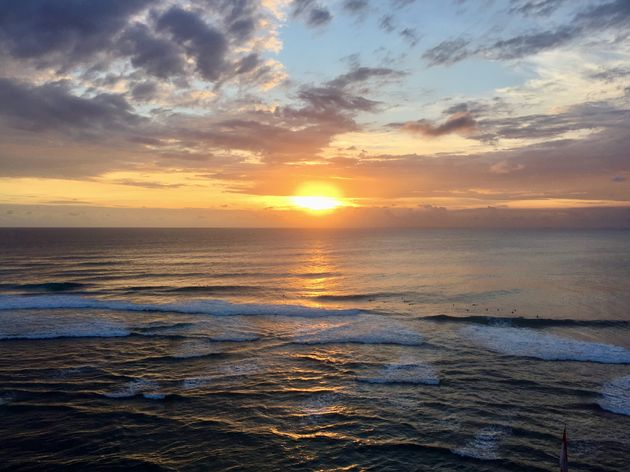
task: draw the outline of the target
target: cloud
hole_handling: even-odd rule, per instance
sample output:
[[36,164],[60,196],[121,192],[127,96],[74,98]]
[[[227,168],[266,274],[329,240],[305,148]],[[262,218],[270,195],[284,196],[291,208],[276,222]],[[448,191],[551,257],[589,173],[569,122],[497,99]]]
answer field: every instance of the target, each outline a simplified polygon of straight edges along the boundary
[[630,116],[630,110],[616,107],[606,102],[584,103],[571,107],[561,113],[527,115],[497,119],[483,119],[479,121],[479,128],[483,129],[475,137],[483,141],[492,141],[498,139],[545,139],[561,137],[565,133],[582,130],[592,130],[600,128],[615,128],[624,127]]
[[379,28],[384,31],[388,33],[390,33],[394,31],[395,30],[394,19],[392,15],[383,15],[379,20]]
[[418,34],[416,30],[413,28],[403,28],[399,33],[402,38],[412,47],[416,46],[420,39]]
[[513,0],[509,10],[512,14],[516,12],[525,16],[540,17],[544,17],[548,16],[554,12],[564,4],[567,0]]
[[167,184],[158,182],[148,181],[144,181],[129,179],[120,179],[112,181],[112,183],[120,185],[131,186],[152,189],[162,189],[179,188],[185,186],[182,184]]
[[154,97],[157,91],[157,87],[156,83],[149,81],[139,83],[135,84],[131,90],[131,94],[134,99],[140,101],[144,101],[149,100]]
[[132,108],[122,96],[111,94],[101,94],[91,97],[80,97],[72,95],[63,84],[53,83],[40,86],[32,86],[7,79],[0,79],[0,117],[12,127],[34,131],[43,131],[53,129],[77,130],[99,128],[119,128],[138,123],[141,118],[134,114]]
[[470,41],[459,38],[460,39],[445,40],[436,46],[425,51],[422,57],[427,60],[430,66],[439,65],[447,65],[456,63],[466,58],[472,54],[472,51],[468,48]]
[[157,20],[157,30],[169,32],[174,40],[184,44],[188,57],[193,58],[196,64],[196,68],[203,78],[210,81],[217,81],[226,67],[227,40],[221,32],[209,26],[195,14],[177,7],[171,7]]
[[314,0],[293,0],[292,16],[295,18],[303,18],[307,25],[313,27],[317,27],[322,26],[328,23],[332,20],[332,15],[328,9]]
[[135,67],[144,69],[148,73],[159,78],[167,78],[176,75],[180,75],[185,73],[185,60],[184,51],[177,45],[173,42],[163,38],[158,38],[152,34],[147,26],[137,23],[125,31],[119,42],[120,51],[124,54],[130,56],[131,60],[131,64]]
[[346,11],[353,14],[360,15],[364,14],[369,8],[369,0],[344,0],[342,4],[342,8]]
[[77,63],[95,54],[109,50],[113,45],[113,39],[126,25],[129,18],[150,4],[150,0],[114,0],[91,2],[76,0],[59,1],[55,0],[23,0],[3,2],[0,12],[0,44],[11,56],[21,59],[34,59],[40,64],[56,64],[60,62],[65,66]]
[[404,72],[384,67],[363,67],[357,66],[347,73],[339,75],[338,77],[328,82],[328,87],[343,88],[359,83],[363,83],[375,78],[377,79],[390,80],[396,80],[406,75]]
[[411,121],[403,123],[394,123],[389,125],[415,134],[420,134],[424,136],[437,137],[453,133],[464,134],[469,133],[475,129],[477,124],[474,118],[467,112],[459,112],[452,115],[442,124],[436,125],[426,120]]
[[[488,43],[483,41],[473,46],[472,41],[459,38],[446,40],[434,47],[427,50],[423,55],[430,65],[450,65],[473,56],[480,56],[492,59],[506,60],[517,59],[558,47],[584,38],[601,31],[617,31],[621,37],[630,25],[630,3],[626,0],[614,0],[596,5],[589,6],[576,13],[570,21],[553,29],[527,32],[503,39]],[[545,15],[545,11],[556,8],[559,3],[545,0],[515,3],[514,8],[521,13]]]

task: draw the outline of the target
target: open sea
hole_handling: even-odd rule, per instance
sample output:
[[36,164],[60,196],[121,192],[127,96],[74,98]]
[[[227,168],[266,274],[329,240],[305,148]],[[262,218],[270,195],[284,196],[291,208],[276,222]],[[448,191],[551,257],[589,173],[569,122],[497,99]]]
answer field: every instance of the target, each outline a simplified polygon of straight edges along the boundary
[[1,229],[0,234],[0,469],[5,470],[376,471],[557,471],[563,426],[568,427],[570,471],[630,471],[630,231],[597,231],[153,229]]

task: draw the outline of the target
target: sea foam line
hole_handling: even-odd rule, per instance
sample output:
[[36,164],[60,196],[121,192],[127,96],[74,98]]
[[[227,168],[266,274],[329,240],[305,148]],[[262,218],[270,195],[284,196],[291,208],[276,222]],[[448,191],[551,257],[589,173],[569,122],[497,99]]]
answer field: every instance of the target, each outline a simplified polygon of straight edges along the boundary
[[360,310],[352,309],[338,310],[283,304],[238,304],[220,300],[196,300],[185,302],[158,304],[150,303],[137,303],[121,300],[107,300],[68,295],[16,296],[0,295],[0,310],[14,310],[29,309],[33,310],[56,309],[96,309],[141,312],[170,312],[188,314],[205,314],[219,316],[230,316],[243,315],[247,316],[266,315],[273,315],[303,317],[337,316],[354,315],[361,314]]
[[545,360],[594,362],[609,364],[630,364],[630,351],[622,347],[608,344],[583,341],[551,334],[527,328],[499,327],[476,325],[470,325],[461,330],[462,336],[490,350],[504,354],[514,356],[536,358]]

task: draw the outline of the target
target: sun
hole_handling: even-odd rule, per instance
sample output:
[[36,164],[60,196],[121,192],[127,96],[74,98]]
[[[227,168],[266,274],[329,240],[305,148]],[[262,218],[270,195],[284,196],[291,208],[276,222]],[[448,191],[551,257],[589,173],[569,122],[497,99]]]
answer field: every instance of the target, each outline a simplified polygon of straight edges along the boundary
[[333,197],[319,196],[293,196],[291,199],[294,205],[301,208],[313,211],[322,211],[331,210],[343,205],[343,202]]
[[324,212],[331,211],[347,204],[341,199],[339,190],[335,187],[329,184],[323,183],[307,183],[299,187],[295,195],[290,197],[291,204],[296,207],[313,212]]

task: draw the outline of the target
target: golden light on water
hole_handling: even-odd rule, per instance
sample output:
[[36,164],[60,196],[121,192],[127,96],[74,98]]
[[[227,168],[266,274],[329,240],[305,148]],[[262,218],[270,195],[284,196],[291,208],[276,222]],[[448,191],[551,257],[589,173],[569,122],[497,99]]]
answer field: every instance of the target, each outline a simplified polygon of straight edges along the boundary
[[330,184],[317,182],[309,182],[299,187],[294,196],[290,197],[291,204],[295,207],[313,212],[324,212],[333,210],[339,207],[347,205],[341,197],[341,194],[338,188]]

